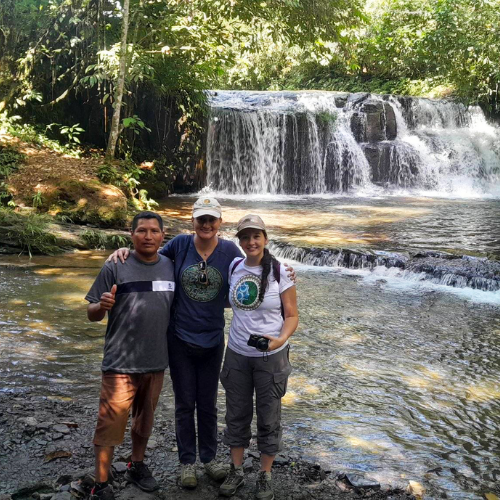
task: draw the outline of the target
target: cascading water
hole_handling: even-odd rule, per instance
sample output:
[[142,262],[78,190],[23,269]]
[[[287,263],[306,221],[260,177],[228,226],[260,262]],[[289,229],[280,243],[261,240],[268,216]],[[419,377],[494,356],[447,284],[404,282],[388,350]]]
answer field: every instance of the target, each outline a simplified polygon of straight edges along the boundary
[[416,98],[323,92],[251,92],[221,91],[210,94],[211,110],[207,140],[207,180],[211,189],[228,193],[259,194],[306,194],[346,192],[357,187],[367,188],[374,187],[414,189],[461,195],[500,193],[500,129],[488,123],[478,107],[466,108],[460,103]]
[[338,103],[345,103],[345,99],[322,93],[311,99],[308,94],[275,93],[220,92],[213,96],[207,140],[207,160],[208,182],[213,189],[233,193],[309,193],[316,193],[345,191],[350,187],[363,185],[369,182],[369,164],[349,129],[349,113],[339,112]]

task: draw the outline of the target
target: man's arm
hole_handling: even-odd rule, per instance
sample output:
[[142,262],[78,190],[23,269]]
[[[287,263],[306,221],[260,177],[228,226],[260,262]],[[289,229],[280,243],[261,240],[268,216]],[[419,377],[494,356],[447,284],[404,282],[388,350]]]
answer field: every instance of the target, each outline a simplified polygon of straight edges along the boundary
[[111,287],[110,292],[106,292],[101,295],[100,302],[94,303],[90,303],[87,308],[87,315],[89,320],[94,322],[97,321],[101,321],[105,316],[107,311],[111,310],[115,303],[115,298],[117,286],[116,284]]

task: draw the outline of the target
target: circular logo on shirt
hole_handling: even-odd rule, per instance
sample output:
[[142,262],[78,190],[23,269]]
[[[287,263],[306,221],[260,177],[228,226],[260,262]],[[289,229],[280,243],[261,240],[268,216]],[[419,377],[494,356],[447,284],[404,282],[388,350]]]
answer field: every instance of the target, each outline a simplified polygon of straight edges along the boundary
[[252,274],[248,274],[240,278],[233,289],[232,296],[232,301],[237,308],[244,310],[252,310],[256,309],[260,306],[261,302],[258,298],[261,285],[261,281],[259,277]]
[[182,272],[181,281],[182,288],[190,299],[200,302],[207,302],[216,298],[220,291],[223,285],[223,277],[219,270],[211,266],[207,265],[206,274],[206,280],[197,263],[193,265],[189,266]]

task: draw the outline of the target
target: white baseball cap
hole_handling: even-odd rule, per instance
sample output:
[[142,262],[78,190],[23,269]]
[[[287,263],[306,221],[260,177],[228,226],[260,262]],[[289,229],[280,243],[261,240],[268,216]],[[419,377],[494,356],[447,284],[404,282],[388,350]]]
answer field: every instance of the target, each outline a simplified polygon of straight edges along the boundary
[[218,201],[214,198],[208,197],[201,197],[193,204],[193,219],[205,215],[209,215],[218,218],[222,218],[222,211],[221,206]]

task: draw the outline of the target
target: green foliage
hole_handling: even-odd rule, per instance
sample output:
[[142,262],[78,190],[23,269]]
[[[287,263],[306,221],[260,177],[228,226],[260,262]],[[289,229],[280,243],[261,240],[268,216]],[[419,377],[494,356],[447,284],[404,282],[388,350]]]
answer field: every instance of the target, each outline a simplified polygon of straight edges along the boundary
[[102,183],[111,184],[119,186],[121,177],[117,169],[113,165],[106,163],[99,166],[97,170],[97,176]]
[[6,178],[18,168],[25,160],[26,156],[17,149],[11,146],[2,146],[0,143],[0,178]]
[[148,198],[148,191],[144,189],[140,189],[138,195],[139,200],[144,209],[148,210],[152,210],[158,207],[159,205],[155,200],[151,199]]
[[36,125],[25,123],[21,123],[22,118],[17,115],[10,115],[5,111],[0,114],[0,132],[7,133],[23,141],[31,144],[45,147],[53,151],[75,157],[80,157],[82,151],[74,144],[63,144],[58,140],[51,138],[47,135],[47,131],[50,131],[52,127],[60,124],[53,124],[49,125],[44,128],[40,125]]
[[18,169],[19,165],[25,161],[25,155],[12,146],[4,146],[0,144],[0,205],[6,204],[10,206],[13,204],[12,197],[9,191],[7,181],[9,176]]
[[67,143],[70,145],[75,144],[80,144],[81,140],[77,136],[85,130],[79,126],[79,123],[70,126],[61,126],[60,132],[63,136],[67,137]]
[[41,191],[37,191],[32,197],[32,206],[35,208],[43,207],[44,201],[43,193]]
[[33,253],[48,254],[53,254],[62,251],[57,245],[57,238],[49,232],[48,225],[51,219],[47,216],[34,213],[25,214],[20,214],[8,209],[0,207],[0,237],[5,244],[17,248],[21,249],[21,252],[27,252],[31,257]]
[[141,130],[145,130],[146,131],[151,132],[151,129],[147,127],[143,121],[136,115],[126,118],[122,120],[123,126],[124,129],[128,129],[134,132],[134,134],[139,135]]
[[448,90],[469,101],[478,101],[490,109],[498,106],[498,88],[500,80],[500,43],[500,11],[498,1],[489,0],[391,0],[386,0],[374,14],[369,34],[364,43],[362,54],[364,64],[368,72],[391,78],[404,78],[425,82],[434,80],[437,85],[450,85]]
[[338,117],[337,114],[332,113],[331,111],[326,110],[324,111],[320,111],[316,113],[316,119],[318,123],[323,125],[326,126],[334,127],[336,123]]
[[156,201],[148,198],[148,192],[144,189],[139,189],[140,183],[139,178],[146,173],[139,166],[129,158],[117,163],[118,168],[109,163],[102,164],[98,167],[97,176],[101,182],[114,185],[120,188],[124,188],[133,204],[135,208],[150,210],[159,205]]
[[103,231],[89,229],[84,231],[81,236],[89,247],[93,249],[116,249],[122,247],[127,247],[131,245],[131,238],[128,236],[117,234],[109,234]]

